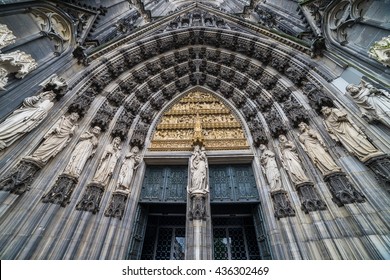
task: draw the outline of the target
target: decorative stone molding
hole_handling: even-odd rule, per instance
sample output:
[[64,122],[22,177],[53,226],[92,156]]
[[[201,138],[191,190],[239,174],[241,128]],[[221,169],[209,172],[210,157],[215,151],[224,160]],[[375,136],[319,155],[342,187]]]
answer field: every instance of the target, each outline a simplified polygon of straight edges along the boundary
[[288,130],[286,124],[282,120],[280,116],[277,112],[275,108],[272,108],[270,112],[266,113],[264,113],[265,118],[271,132],[271,135],[275,138],[282,134],[286,134]]
[[190,195],[190,200],[189,215],[189,219],[192,220],[206,220],[207,216],[206,205],[206,194],[202,193],[194,193]]
[[129,129],[135,117],[135,116],[129,113],[125,110],[124,109],[116,122],[114,127],[112,131],[111,130],[111,135],[114,137],[119,137],[124,141],[127,136],[128,132]]
[[14,36],[12,31],[9,29],[8,29],[7,25],[3,24],[0,24],[0,52],[1,54],[1,49],[10,45],[14,43],[15,43],[16,36]]
[[55,74],[54,74],[47,80],[42,83],[43,89],[45,91],[52,91],[56,94],[56,98],[59,99],[63,96],[64,96],[68,88],[68,86],[66,80],[63,78],[59,77]]
[[110,106],[108,101],[105,101],[101,107],[99,109],[94,118],[91,122],[91,126],[97,126],[101,128],[103,132],[104,131],[108,128],[109,124],[112,120],[113,117],[118,109],[118,108]]
[[36,69],[38,65],[32,57],[24,52],[18,50],[13,52],[5,54],[0,54],[0,90],[6,90],[4,88],[8,81],[8,75],[15,73],[15,77],[19,79],[24,78],[27,74]]
[[368,52],[369,56],[370,57],[376,60],[381,63],[385,66],[390,67],[390,35],[386,37],[384,37],[380,40],[373,43]]

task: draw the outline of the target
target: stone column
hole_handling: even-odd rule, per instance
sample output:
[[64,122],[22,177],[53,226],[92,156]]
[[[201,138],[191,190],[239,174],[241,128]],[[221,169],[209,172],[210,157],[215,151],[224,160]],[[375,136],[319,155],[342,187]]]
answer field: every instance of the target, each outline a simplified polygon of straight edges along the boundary
[[189,161],[189,176],[187,200],[187,208],[188,218],[186,224],[186,259],[193,260],[203,260],[212,259],[212,242],[211,225],[210,202],[208,183],[208,167],[206,154],[203,147],[202,149],[200,145],[195,145],[194,151]]

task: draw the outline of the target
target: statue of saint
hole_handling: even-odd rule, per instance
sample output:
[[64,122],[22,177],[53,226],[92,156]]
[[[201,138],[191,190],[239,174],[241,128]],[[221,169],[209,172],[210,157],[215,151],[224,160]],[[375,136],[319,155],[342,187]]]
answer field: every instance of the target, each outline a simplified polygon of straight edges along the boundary
[[375,155],[379,155],[383,153],[381,153],[368,141],[366,136],[354,123],[350,121],[346,113],[338,109],[325,106],[323,106],[321,110],[325,118],[324,123],[331,137],[336,141],[341,142],[346,149],[352,154],[358,157],[360,161],[364,161]]
[[101,132],[101,128],[97,126],[92,128],[91,132],[89,131],[84,132],[80,137],[79,141],[73,151],[70,159],[64,171],[64,173],[71,175],[77,178],[79,177],[84,167],[87,160],[94,155],[96,148],[98,144],[98,138]]
[[45,163],[50,159],[55,156],[61,151],[62,151],[71,139],[77,126],[77,122],[79,118],[78,113],[74,112],[67,117],[63,116],[57,123],[44,137],[45,140],[29,158]]
[[121,168],[118,181],[117,189],[122,190],[129,190],[130,186],[135,170],[138,168],[140,160],[139,152],[139,148],[135,145],[127,155],[126,155]]
[[115,167],[119,156],[121,139],[119,137],[115,137],[112,142],[112,143],[107,145],[100,160],[99,165],[95,174],[92,181],[101,184],[105,186],[107,185]]
[[189,189],[189,193],[198,192],[208,192],[207,172],[208,166],[206,154],[204,148],[201,149],[199,145],[195,145],[194,150],[190,159],[190,167],[191,177]]
[[301,122],[298,126],[301,133],[299,136],[299,140],[302,144],[305,151],[309,156],[313,162],[320,170],[323,175],[325,175],[334,172],[342,170],[334,161],[327,151],[327,149],[319,134],[314,130],[309,127],[305,122]]
[[296,146],[283,135],[279,135],[279,146],[283,157],[282,161],[285,168],[288,172],[290,176],[292,181],[296,184],[298,184],[311,181],[307,177],[301,165],[301,162],[296,151]]
[[39,96],[27,97],[24,101],[22,107],[14,111],[4,122],[0,124],[0,151],[4,149],[9,146],[26,133],[29,132],[41,123],[46,117],[48,112],[54,104],[53,100],[57,96],[52,91],[42,92]]
[[380,121],[386,126],[390,127],[390,93],[384,90],[375,88],[370,84],[362,80],[359,85],[350,84],[346,88],[346,90],[350,95],[359,107],[363,118],[365,118],[370,122],[374,120]]
[[263,144],[261,144],[259,148],[262,152],[262,154],[260,158],[260,164],[261,162],[263,172],[266,176],[268,182],[270,186],[270,191],[273,192],[277,191],[282,190],[281,178],[280,174],[275,158],[275,153],[267,149],[267,147]]

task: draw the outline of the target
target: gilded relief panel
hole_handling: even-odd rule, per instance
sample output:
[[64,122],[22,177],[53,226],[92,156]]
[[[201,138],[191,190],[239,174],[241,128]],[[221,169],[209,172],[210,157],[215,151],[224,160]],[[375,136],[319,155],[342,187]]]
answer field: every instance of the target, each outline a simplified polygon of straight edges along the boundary
[[227,107],[217,98],[207,93],[197,91],[190,93],[179,101],[164,114],[154,134],[150,150],[155,151],[191,151],[194,141],[201,141],[207,150],[237,150],[249,148],[247,141],[240,123]]

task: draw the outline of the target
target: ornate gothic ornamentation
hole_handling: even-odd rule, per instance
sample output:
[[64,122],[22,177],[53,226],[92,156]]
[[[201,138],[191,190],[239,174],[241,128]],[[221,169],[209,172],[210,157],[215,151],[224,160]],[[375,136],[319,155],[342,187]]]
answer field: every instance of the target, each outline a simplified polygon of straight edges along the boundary
[[99,109],[94,118],[91,122],[91,126],[97,126],[101,128],[103,132],[104,131],[108,128],[108,126],[111,121],[117,110],[117,108],[110,106],[108,102],[106,101]]
[[67,174],[61,174],[54,185],[49,192],[42,197],[42,202],[47,203],[59,204],[63,207],[64,207],[68,204],[69,204],[71,196],[79,180],[75,177]]
[[297,185],[296,188],[298,192],[301,202],[301,209],[307,214],[313,211],[324,210],[326,209],[326,205],[324,201],[318,197],[318,196],[315,190],[313,183],[302,183],[304,184]]
[[323,91],[317,88],[314,84],[310,83],[305,83],[302,89],[304,94],[308,97],[310,106],[318,113],[320,113],[321,109],[323,106],[334,107],[334,105],[332,99],[327,96]]
[[58,77],[55,73],[53,76],[49,77],[49,79],[45,81],[42,85],[44,86],[43,89],[45,91],[52,91],[56,94],[56,98],[59,99],[63,96],[64,96],[68,88],[68,86],[66,81],[64,78]]
[[191,194],[190,198],[189,215],[189,219],[192,220],[205,220],[206,218],[206,194],[198,193],[193,193],[195,194]]
[[283,109],[286,113],[287,116],[294,127],[297,127],[299,123],[303,122],[307,122],[309,121],[309,117],[306,110],[303,107],[303,106],[298,103],[295,98],[291,96],[290,99],[283,104]]
[[1,54],[1,49],[10,45],[14,43],[15,43],[16,36],[14,36],[12,31],[4,24],[0,24],[0,52]]
[[100,184],[96,183],[90,183],[86,188],[86,189],[81,200],[77,203],[76,208],[77,210],[84,211],[93,212],[91,213],[95,214],[99,211],[100,207],[101,198],[102,198],[104,191],[105,187]]
[[282,134],[286,134],[287,133],[287,129],[286,125],[281,119],[279,115],[274,108],[269,112],[270,113],[265,114],[265,118],[269,127],[271,131],[272,136],[275,138]]
[[31,13],[35,16],[39,26],[42,28],[41,33],[46,36],[55,41],[54,48],[55,46],[55,54],[59,55],[66,49],[67,49],[70,43],[72,36],[72,32],[70,24],[60,15],[51,11],[42,8],[38,9],[34,8]]
[[14,168],[4,177],[0,181],[0,189],[3,190],[20,195],[29,190],[30,186],[35,179],[38,172],[44,167],[41,163],[33,160],[27,159],[22,159],[15,168]]
[[369,56],[370,57],[376,60],[386,66],[390,66],[390,35],[386,37],[384,37],[378,41],[373,43],[368,52]]
[[8,75],[14,73],[16,78],[20,79],[24,78],[27,74],[36,69],[38,65],[32,57],[32,56],[21,51],[18,50],[13,52],[5,54],[0,54],[0,90],[5,90],[4,86],[5,87],[8,81]]
[[365,202],[365,196],[354,188],[354,187],[349,181],[344,172],[335,172],[328,175],[324,176],[324,179],[327,184],[332,194],[332,201],[336,203],[340,207],[344,205],[356,202],[361,203]]
[[137,146],[140,148],[142,148],[144,146],[147,133],[149,129],[150,124],[142,123],[144,122],[139,122],[136,126],[136,127],[133,133],[132,137],[130,141],[131,146]]
[[287,193],[286,191],[281,190],[271,193],[271,196],[273,200],[274,208],[274,216],[278,219],[291,216],[295,216],[295,211],[291,205],[291,204],[288,198]]
[[262,144],[266,145],[268,143],[268,139],[263,127],[261,123],[257,120],[253,120],[249,122],[248,121],[248,126],[251,132],[253,141],[256,147],[260,146]]
[[109,204],[104,213],[105,216],[110,217],[122,219],[126,206],[126,205],[128,194],[119,191],[115,191],[112,196],[110,200]]
[[154,134],[150,150],[192,150],[192,139],[196,116],[199,115],[205,147],[209,150],[242,149],[247,149],[248,147],[241,125],[231,113],[229,109],[220,101],[215,97],[207,93],[199,92],[192,92],[183,98],[164,114]]
[[378,180],[386,185],[388,191],[390,192],[390,157],[387,155],[382,155],[384,156],[379,156],[371,159],[364,163],[375,173]]

